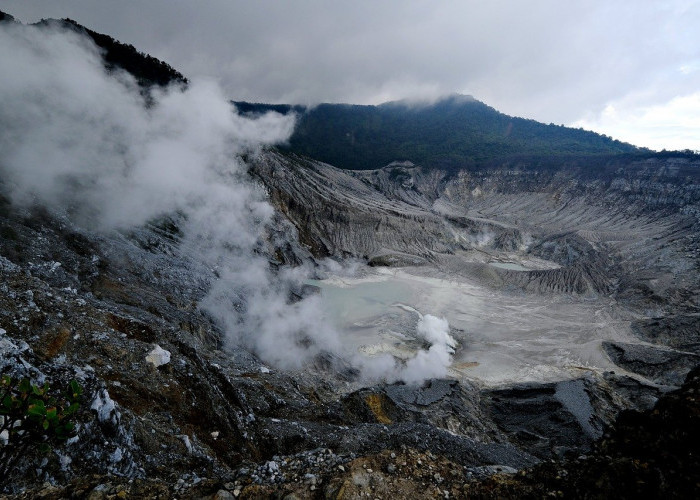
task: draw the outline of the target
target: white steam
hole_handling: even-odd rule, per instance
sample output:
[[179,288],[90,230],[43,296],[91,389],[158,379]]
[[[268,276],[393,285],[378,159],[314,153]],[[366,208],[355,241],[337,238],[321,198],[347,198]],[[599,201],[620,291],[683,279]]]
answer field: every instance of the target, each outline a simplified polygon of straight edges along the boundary
[[493,231],[486,230],[482,230],[477,233],[471,234],[467,237],[469,242],[473,245],[479,248],[487,247],[491,245],[495,239],[496,235]]
[[3,177],[12,184],[14,201],[29,202],[35,197],[44,202],[70,211],[81,223],[104,228],[122,228],[136,226],[153,217],[179,210],[192,214],[218,206],[225,200],[231,210],[228,216],[237,219],[227,227],[219,227],[219,233],[237,227],[246,246],[256,239],[259,224],[250,224],[250,220],[263,221],[271,215],[271,209],[249,185],[241,182],[245,169],[232,158],[246,149],[287,139],[293,127],[293,118],[269,115],[258,120],[249,120],[235,115],[217,87],[210,83],[193,83],[186,92],[170,89],[155,94],[157,104],[147,109],[133,79],[124,73],[108,76],[102,68],[99,53],[86,39],[72,32],[3,25],[0,29],[0,56],[3,62],[3,77],[0,81],[2,133],[0,140]]
[[369,357],[355,356],[354,363],[361,367],[363,374],[370,379],[383,379],[389,381],[402,381],[408,384],[419,384],[429,379],[446,377],[458,342],[449,333],[449,322],[444,318],[439,318],[429,314],[423,315],[419,314],[419,320],[417,326],[417,334],[432,345],[427,349],[420,349],[414,356],[402,364],[389,354],[385,354]]
[[184,215],[183,248],[215,268],[220,277],[202,304],[223,326],[229,341],[252,349],[266,361],[281,367],[296,367],[323,350],[336,350],[335,332],[319,324],[320,310],[317,297],[289,305],[288,294],[291,278],[272,277],[266,259],[256,254],[264,228],[274,212],[263,191],[251,182],[238,156],[264,145],[286,140],[293,130],[294,118],[271,113],[254,120],[237,115],[215,84],[194,82],[185,90],[173,88],[153,92],[153,105],[146,107],[134,79],[124,73],[106,74],[95,45],[76,33],[55,28],[46,29],[0,24],[0,58],[3,62],[3,75],[0,79],[0,173],[15,202],[29,204],[38,201],[70,215],[78,223],[94,229],[107,230],[133,227],[159,216],[178,212]]
[[[323,351],[342,352],[335,330],[324,320],[319,296],[289,303],[289,289],[299,284],[299,271],[287,270],[272,276],[266,259],[258,252],[266,225],[274,214],[263,190],[250,181],[240,156],[264,145],[287,140],[293,129],[295,118],[272,113],[253,120],[237,115],[215,84],[193,81],[186,90],[175,88],[152,91],[152,103],[147,107],[134,78],[123,72],[106,73],[95,45],[80,34],[57,28],[36,28],[0,23],[0,59],[3,73],[0,82],[0,176],[14,202],[21,204],[42,203],[71,217],[77,224],[103,231],[135,227],[165,214],[181,213],[184,251],[215,269],[218,277],[201,306],[217,319],[230,342],[251,349],[266,362],[281,368],[296,368]],[[455,344],[446,320],[427,315],[419,320],[418,333],[432,345],[400,367],[392,357],[359,360],[368,376],[417,383],[429,378],[446,376]],[[337,265],[329,261],[325,266],[331,273]]]
[[446,319],[427,314],[420,318],[417,327],[418,334],[431,344],[428,350],[420,350],[415,357],[407,361],[400,374],[400,378],[407,383],[418,383],[430,378],[440,378],[446,376],[456,347],[456,341],[449,333],[449,325]]

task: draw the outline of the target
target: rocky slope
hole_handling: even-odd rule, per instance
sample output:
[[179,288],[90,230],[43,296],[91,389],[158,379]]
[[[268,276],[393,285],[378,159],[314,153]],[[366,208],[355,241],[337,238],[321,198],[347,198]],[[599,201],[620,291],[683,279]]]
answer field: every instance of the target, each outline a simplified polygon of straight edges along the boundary
[[[276,492],[353,498],[364,490],[416,492],[426,480],[442,493],[492,471],[520,469],[540,459],[588,451],[623,407],[650,408],[665,389],[612,373],[555,384],[484,390],[464,382],[432,381],[422,388],[399,385],[359,388],[351,371],[344,375],[323,359],[300,374],[272,370],[243,349],[223,348],[220,329],[196,307],[214,278],[212,271],[178,250],[177,220],[124,233],[97,236],[43,209],[17,209],[3,197],[0,214],[2,270],[2,372],[16,377],[27,376],[60,387],[75,378],[84,387],[77,438],[42,457],[35,448],[24,452],[3,484],[8,493],[46,481],[84,492],[202,495],[218,491],[266,496]],[[374,265],[418,264],[459,270],[493,287],[517,287],[528,293],[608,294],[649,316],[634,323],[641,338],[664,347],[606,346],[622,367],[664,384],[678,385],[695,361],[698,338],[695,227],[693,208],[697,206],[692,185],[664,183],[669,193],[664,210],[645,209],[656,194],[641,196],[594,181],[586,186],[559,178],[528,192],[507,178],[523,179],[518,173],[497,172],[477,183],[475,176],[440,179],[439,173],[414,170],[349,173],[318,163],[268,152],[253,159],[254,173],[267,184],[272,202],[299,231],[299,241],[270,251],[279,264],[330,255],[365,258]],[[490,267],[485,261],[527,259],[531,255],[557,263],[560,268],[522,273]],[[170,353],[170,361],[159,367],[146,360],[156,344]],[[64,495],[63,488],[45,487],[47,497]],[[662,265],[652,265],[658,251],[669,259]],[[282,218],[273,233],[290,230]],[[647,264],[647,272],[631,273],[630,268]],[[665,353],[672,353],[666,365],[656,360]],[[682,337],[674,336],[675,325],[682,325]],[[611,210],[614,199],[626,205]]]
[[[515,286],[539,292],[611,293],[651,313],[672,310],[676,313],[697,310],[699,238],[700,165],[684,159],[656,159],[610,164],[596,173],[566,166],[554,171],[527,165],[505,165],[501,168],[481,171],[463,171],[455,175],[435,169],[398,165],[371,171],[347,171],[291,155],[271,153],[257,159],[252,170],[269,189],[272,202],[296,225],[301,241],[318,257],[330,255],[359,257],[378,264],[436,262],[447,265],[453,255],[459,257],[471,276],[478,276],[492,286]],[[522,260],[535,257],[553,263],[552,268],[525,273],[496,269],[482,265],[490,261]]]
[[[285,488],[297,478],[308,492],[314,478],[337,472],[337,466],[369,453],[408,447],[451,457],[467,468],[495,464],[518,468],[536,461],[532,456],[517,449],[480,409],[478,387],[438,381],[425,387],[381,386],[354,392],[335,371],[327,374],[324,361],[302,373],[286,373],[268,368],[248,352],[236,348],[222,351],[221,332],[197,307],[213,273],[179,252],[175,235],[154,225],[128,234],[94,235],[40,209],[20,210],[1,199],[2,255],[1,343],[3,375],[49,383],[57,392],[73,378],[84,388],[75,437],[44,456],[33,446],[11,457],[14,464],[2,481],[6,493],[46,482],[63,484],[87,473],[161,482],[170,493],[197,486],[204,480],[245,484],[277,484]],[[169,361],[161,365],[147,360],[156,345],[170,353]]]

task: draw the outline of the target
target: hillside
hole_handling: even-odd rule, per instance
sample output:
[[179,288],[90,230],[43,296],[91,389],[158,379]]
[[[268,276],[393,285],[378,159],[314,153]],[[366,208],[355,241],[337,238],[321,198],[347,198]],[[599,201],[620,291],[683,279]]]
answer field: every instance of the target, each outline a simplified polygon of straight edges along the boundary
[[[122,69],[133,75],[140,86],[144,88],[153,85],[166,86],[172,83],[187,84],[188,80],[179,72],[165,62],[139,51],[132,45],[119,42],[109,35],[96,32],[85,27],[73,20],[68,18],[59,20],[53,19],[43,19],[32,26],[39,28],[50,26],[57,26],[83,34],[90,38],[101,50],[105,66],[109,70],[116,68]],[[0,10],[0,22],[20,23],[12,16]]]
[[483,166],[495,161],[511,160],[526,157],[531,161],[540,161],[544,159],[594,157],[645,152],[636,147],[593,132],[509,116],[469,96],[454,95],[430,104],[412,104],[400,101],[374,106],[338,104],[324,104],[311,108],[283,105],[268,105],[234,102],[241,112],[253,114],[271,110],[283,113],[293,111],[300,114],[299,123],[286,148],[292,152],[308,156],[342,168],[359,170],[379,168],[396,161],[409,161],[417,165],[445,169],[473,168]]
[[132,45],[122,43],[107,35],[99,33],[84,27],[72,19],[65,19],[58,22],[69,28],[84,33],[92,39],[96,45],[103,50],[103,58],[108,69],[119,67],[132,74],[141,86],[157,85],[166,86],[172,83],[187,84],[187,79],[179,72],[165,62],[139,51]]

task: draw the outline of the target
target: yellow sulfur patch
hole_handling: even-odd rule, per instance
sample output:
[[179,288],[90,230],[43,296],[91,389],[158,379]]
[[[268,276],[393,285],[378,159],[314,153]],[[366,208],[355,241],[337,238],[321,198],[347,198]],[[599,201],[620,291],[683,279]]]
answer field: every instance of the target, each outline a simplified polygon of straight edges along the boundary
[[391,424],[392,420],[384,413],[382,406],[382,399],[380,395],[376,394],[369,394],[365,399],[367,404],[373,413],[375,417],[379,423],[387,424]]

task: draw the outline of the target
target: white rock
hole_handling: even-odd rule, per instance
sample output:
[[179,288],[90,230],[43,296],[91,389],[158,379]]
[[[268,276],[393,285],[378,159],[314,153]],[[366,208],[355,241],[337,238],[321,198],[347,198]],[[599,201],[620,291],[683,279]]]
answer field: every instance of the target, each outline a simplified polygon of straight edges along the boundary
[[171,356],[170,352],[162,348],[156,344],[154,348],[146,357],[146,361],[152,363],[156,368],[160,366],[164,365],[170,362]]
[[114,425],[118,425],[120,420],[120,416],[115,404],[111,399],[106,389],[100,389],[97,393],[91,405],[91,409],[96,412],[98,421],[102,423],[110,422]]
[[191,454],[195,451],[188,436],[183,434],[179,436],[180,438],[183,442],[189,454]]
[[274,474],[279,472],[279,468],[278,464],[274,461],[268,461],[266,464],[268,471],[270,474]]
[[9,353],[9,352],[18,350],[18,346],[13,343],[8,339],[6,338],[2,338],[4,339],[0,339],[0,353]]

